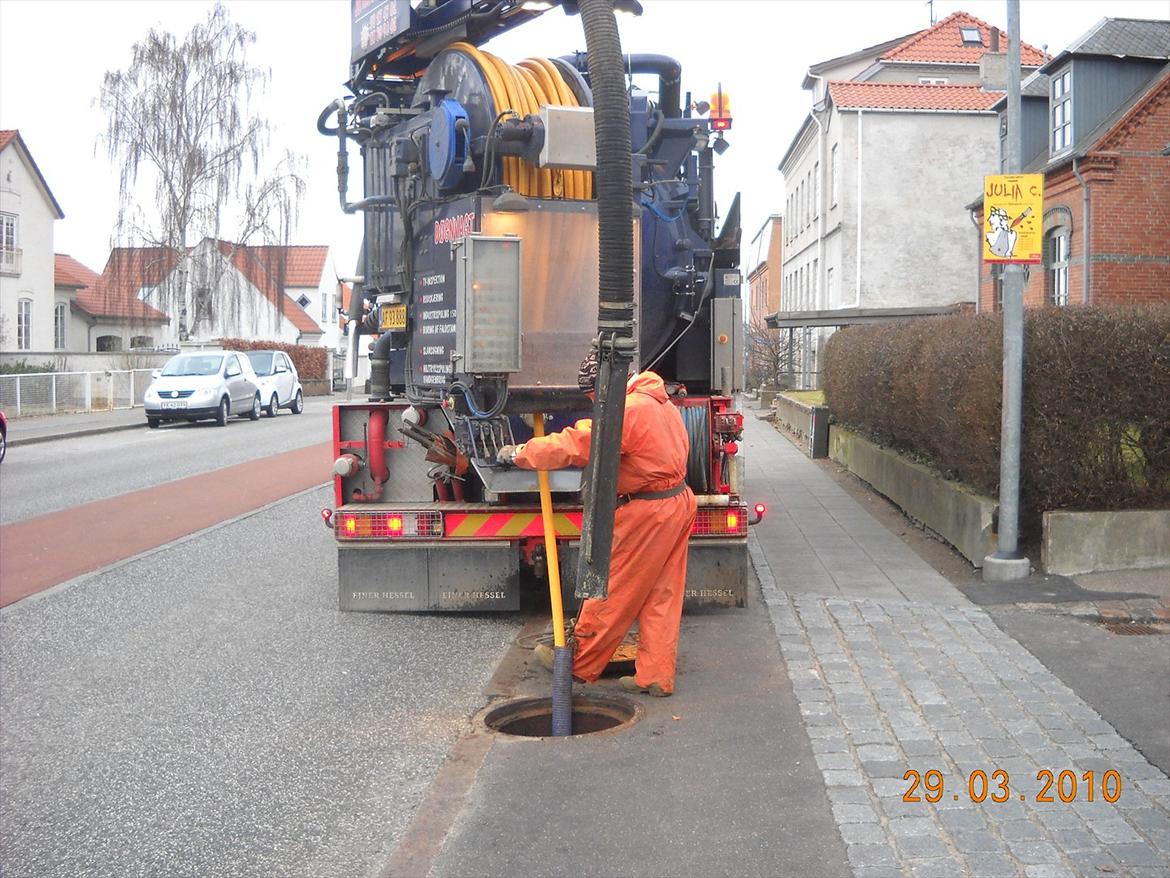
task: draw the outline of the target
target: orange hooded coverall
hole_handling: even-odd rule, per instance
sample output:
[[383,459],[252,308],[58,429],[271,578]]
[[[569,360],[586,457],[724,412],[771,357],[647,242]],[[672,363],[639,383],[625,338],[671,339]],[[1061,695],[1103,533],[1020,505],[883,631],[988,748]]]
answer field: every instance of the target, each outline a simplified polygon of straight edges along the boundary
[[[585,599],[574,630],[577,643],[572,676],[591,683],[599,677],[636,618],[640,624],[635,679],[642,689],[656,682],[666,694],[673,691],[686,570],[688,541],[698,506],[690,488],[675,496],[661,499],[634,499],[616,509],[607,600]],[[665,491],[685,481],[689,443],[681,414],[668,399],[663,380],[651,371],[632,376],[627,385],[619,468],[615,492],[620,495]],[[586,466],[590,452],[591,419],[584,419],[560,432],[527,441],[518,451],[513,462],[521,468],[548,470]]]

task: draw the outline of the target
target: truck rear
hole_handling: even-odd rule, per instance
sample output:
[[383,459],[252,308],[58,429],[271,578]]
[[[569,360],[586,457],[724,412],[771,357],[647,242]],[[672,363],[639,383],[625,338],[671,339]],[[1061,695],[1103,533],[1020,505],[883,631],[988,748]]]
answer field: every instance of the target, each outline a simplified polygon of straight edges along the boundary
[[[369,380],[361,399],[336,405],[333,420],[335,509],[323,511],[337,540],[340,607],[360,611],[502,611],[519,609],[523,584],[547,573],[536,474],[497,464],[497,449],[531,438],[535,417],[551,432],[589,415],[591,405],[576,384],[577,365],[598,339],[598,245],[590,73],[584,54],[507,63],[479,48],[487,38],[537,15],[520,3],[474,4],[460,0],[412,8],[408,2],[354,2],[353,99],[335,102],[322,113],[318,128],[338,140],[338,177],[343,210],[364,214],[364,240],[348,316],[350,376],[368,353]],[[635,368],[661,374],[691,439],[687,480],[700,502],[689,553],[686,605],[743,606],[747,580],[746,533],[751,516],[743,486],[742,415],[734,406],[743,364],[738,196],[716,232],[713,158],[725,150],[729,118],[704,116],[681,90],[681,66],[665,55],[627,55],[629,72],[657,76],[657,96],[631,86],[629,104],[633,181]],[[551,474],[562,586],[570,607],[582,524],[582,472],[563,469]],[[362,158],[362,196],[348,200],[348,163],[351,140]]]

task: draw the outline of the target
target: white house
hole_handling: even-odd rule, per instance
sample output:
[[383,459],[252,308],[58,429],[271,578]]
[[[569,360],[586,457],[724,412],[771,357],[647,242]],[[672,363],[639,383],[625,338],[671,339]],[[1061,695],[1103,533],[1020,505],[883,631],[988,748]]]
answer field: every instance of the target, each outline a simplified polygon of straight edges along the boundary
[[323,274],[324,256],[308,261],[300,251],[327,251],[326,247],[245,247],[209,237],[189,249],[183,258],[168,248],[136,247],[115,248],[98,280],[79,292],[77,309],[91,322],[102,323],[102,328],[89,330],[110,347],[94,348],[101,350],[135,347],[216,344],[220,338],[246,338],[309,345],[323,344],[323,329],[296,300],[307,301],[310,307],[320,308],[320,280],[315,288],[307,285],[316,261],[318,278]]
[[56,309],[68,312],[69,318],[65,326],[64,349],[70,352],[117,352],[161,347],[167,344],[167,327],[170,321],[167,315],[137,299],[138,286],[118,283],[127,276],[112,268],[126,258],[126,251],[118,250],[111,255],[106,274],[100,275],[67,254],[55,254]]
[[47,352],[63,349],[62,335],[67,314],[57,307],[54,282],[53,222],[65,216],[17,130],[2,130],[0,134],[0,352]]
[[[960,208],[981,185],[983,175],[998,169],[998,122],[992,108],[1006,89],[1006,35],[967,13],[957,12],[930,28],[811,66],[803,84],[813,97],[813,107],[780,161],[786,192],[781,305],[770,325],[800,333],[807,356],[802,369],[804,386],[816,384],[821,347],[834,327],[850,320],[824,312],[859,312],[871,316],[894,309],[926,313],[973,300],[972,284],[979,266],[970,226]],[[1022,43],[1021,64],[1025,74],[1045,62],[1045,54]]]

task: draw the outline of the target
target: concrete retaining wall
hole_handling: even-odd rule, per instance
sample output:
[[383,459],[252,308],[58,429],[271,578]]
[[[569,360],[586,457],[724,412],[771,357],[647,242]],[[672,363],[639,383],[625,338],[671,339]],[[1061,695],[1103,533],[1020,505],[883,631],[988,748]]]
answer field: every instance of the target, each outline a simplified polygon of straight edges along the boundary
[[1047,573],[1067,575],[1105,571],[1157,568],[1170,565],[1170,510],[1128,510],[1099,512],[1046,512],[1043,516],[1042,560]]
[[976,567],[981,567],[985,556],[995,550],[995,540],[992,530],[993,514],[997,505],[993,499],[972,493],[961,485],[944,479],[928,468],[908,460],[895,452],[881,447],[846,429],[833,424],[829,433],[829,457],[848,469],[898,506],[909,516],[940,536],[954,547]]
[[800,446],[811,458],[823,458],[828,456],[829,409],[825,406],[811,406],[780,394],[771,405],[777,420],[782,425],[799,440]]

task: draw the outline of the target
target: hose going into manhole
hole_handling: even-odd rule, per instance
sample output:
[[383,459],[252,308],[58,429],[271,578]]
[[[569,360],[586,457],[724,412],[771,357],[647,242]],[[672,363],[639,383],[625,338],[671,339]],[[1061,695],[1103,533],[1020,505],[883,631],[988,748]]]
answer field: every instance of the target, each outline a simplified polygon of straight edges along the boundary
[[[548,571],[554,642],[554,661],[552,683],[552,736],[568,736],[572,734],[572,653],[566,643],[558,552],[549,478],[547,470],[538,470],[538,478],[543,530]],[[533,415],[533,432],[535,437],[545,436],[544,415],[538,412]]]

